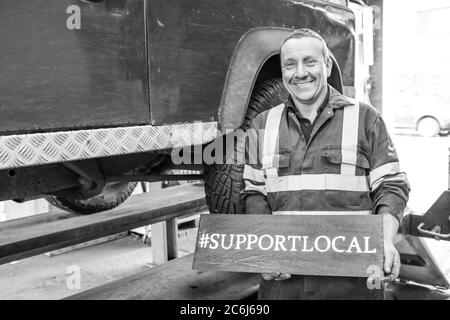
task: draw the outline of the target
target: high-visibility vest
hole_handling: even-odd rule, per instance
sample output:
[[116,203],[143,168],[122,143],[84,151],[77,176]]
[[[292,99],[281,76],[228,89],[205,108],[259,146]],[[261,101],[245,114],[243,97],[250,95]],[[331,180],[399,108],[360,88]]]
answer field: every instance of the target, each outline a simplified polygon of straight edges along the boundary
[[[356,176],[356,167],[358,134],[359,112],[359,104],[355,104],[345,107],[344,111],[342,140],[341,145],[342,155],[341,174],[311,174],[278,177],[278,169],[274,166],[276,141],[279,139],[279,128],[283,111],[286,107],[282,104],[270,110],[267,119],[265,130],[262,164],[265,171],[267,192],[272,193],[286,191],[309,190],[331,190],[346,191],[369,192],[370,188],[368,180],[366,176]],[[373,212],[369,210],[357,211],[345,211],[338,210],[334,211],[276,211],[271,213],[275,215],[308,215],[313,214],[334,215],[338,214],[353,215],[369,215]]]
[[[371,168],[370,175],[357,175],[358,139],[358,128],[360,113],[360,105],[353,100],[348,99],[351,103],[343,107],[342,134],[340,150],[342,158],[339,174],[326,174],[322,173],[293,175],[279,175],[278,163],[281,159],[276,149],[283,114],[286,106],[282,104],[269,110],[267,116],[263,133],[262,158],[262,171],[246,165],[244,171],[244,179],[246,179],[246,191],[253,190],[266,194],[269,201],[280,194],[292,194],[285,197],[286,202],[295,202],[296,192],[307,192],[313,195],[315,191],[322,192],[332,191],[337,203],[336,207],[328,206],[331,210],[325,210],[315,209],[311,204],[307,210],[299,211],[293,204],[294,210],[289,210],[276,208],[277,203],[272,203],[273,209],[272,214],[279,215],[299,215],[320,214],[335,215],[339,214],[352,215],[367,215],[372,213],[372,204],[370,198],[370,192],[376,189],[381,183],[392,179],[402,180],[404,177],[399,177],[400,169],[398,161],[386,163],[376,168]],[[355,195],[362,195],[366,204],[364,210],[352,208],[352,203],[347,204],[340,198],[352,200]],[[265,183],[257,186],[256,182]],[[333,199],[322,199],[331,202]],[[317,201],[323,200],[317,197]]]

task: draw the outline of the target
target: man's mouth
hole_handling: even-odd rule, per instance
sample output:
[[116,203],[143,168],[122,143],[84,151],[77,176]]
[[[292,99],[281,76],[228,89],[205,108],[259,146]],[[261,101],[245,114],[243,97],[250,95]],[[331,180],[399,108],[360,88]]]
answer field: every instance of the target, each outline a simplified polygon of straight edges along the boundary
[[310,85],[316,80],[310,80],[312,81],[308,81],[304,82],[306,81],[303,82],[293,83],[294,86],[299,87],[305,87]]

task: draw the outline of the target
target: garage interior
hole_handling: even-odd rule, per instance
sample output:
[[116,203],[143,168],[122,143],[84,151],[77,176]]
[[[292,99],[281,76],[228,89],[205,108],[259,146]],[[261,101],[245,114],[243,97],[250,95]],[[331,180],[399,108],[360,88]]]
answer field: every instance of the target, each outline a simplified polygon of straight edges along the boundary
[[[439,47],[439,50],[432,50],[422,43],[424,26],[429,26],[428,31],[448,45],[450,34],[450,29],[430,24],[430,12],[436,12],[450,20],[450,8],[447,1],[434,0],[426,1],[397,0],[385,2],[384,41],[383,100],[383,116],[389,128],[400,158],[402,168],[408,175],[412,188],[408,208],[416,213],[425,213],[444,190],[450,189],[450,136],[445,134],[434,137],[423,137],[410,128],[396,126],[396,107],[402,103],[402,97],[406,95],[420,96],[432,92],[434,100],[449,104],[450,97],[440,96],[437,92],[446,92],[450,84],[446,70],[450,70],[450,56],[448,52],[449,47]],[[27,258],[10,261],[0,266],[0,299],[5,300],[28,299],[63,299],[155,267],[167,262],[167,248],[154,248],[165,245],[159,241],[152,241],[153,236],[167,233],[165,222],[159,222],[148,226],[123,231],[115,235],[89,241],[62,249],[52,250]],[[44,200],[35,200],[19,204],[12,201],[0,202],[0,225],[14,220],[32,216],[39,217],[48,213],[59,215],[59,209],[53,207]],[[196,210],[176,219],[178,244],[176,256],[183,257],[194,252],[200,214],[208,212],[196,206]],[[450,282],[450,242],[425,239],[426,244],[446,278]],[[161,182],[146,184],[146,194],[158,195],[187,185],[167,187],[163,189]],[[428,62],[430,51],[438,52],[437,60],[442,64],[425,71],[418,67]],[[143,189],[138,186],[132,196],[143,195]],[[433,28],[441,30],[442,34],[434,35]],[[197,182],[192,187],[203,190],[202,186]],[[398,13],[402,12],[402,23],[398,23]],[[81,280],[74,279],[78,274]]]

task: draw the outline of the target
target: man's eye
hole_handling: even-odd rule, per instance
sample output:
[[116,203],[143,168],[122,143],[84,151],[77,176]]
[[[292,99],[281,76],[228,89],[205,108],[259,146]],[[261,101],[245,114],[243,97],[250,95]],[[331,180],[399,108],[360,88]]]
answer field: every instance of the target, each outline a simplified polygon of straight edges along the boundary
[[305,63],[305,65],[309,66],[313,66],[317,64],[317,60],[306,60]]
[[296,65],[293,63],[288,63],[283,66],[288,69],[295,67],[294,66]]

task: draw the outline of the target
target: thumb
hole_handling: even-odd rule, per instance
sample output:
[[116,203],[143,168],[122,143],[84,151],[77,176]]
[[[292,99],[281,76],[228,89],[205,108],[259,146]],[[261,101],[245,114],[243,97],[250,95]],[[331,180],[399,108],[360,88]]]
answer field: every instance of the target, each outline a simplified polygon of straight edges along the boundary
[[386,274],[390,274],[391,272],[392,260],[392,256],[390,253],[385,256],[384,266],[384,270]]

